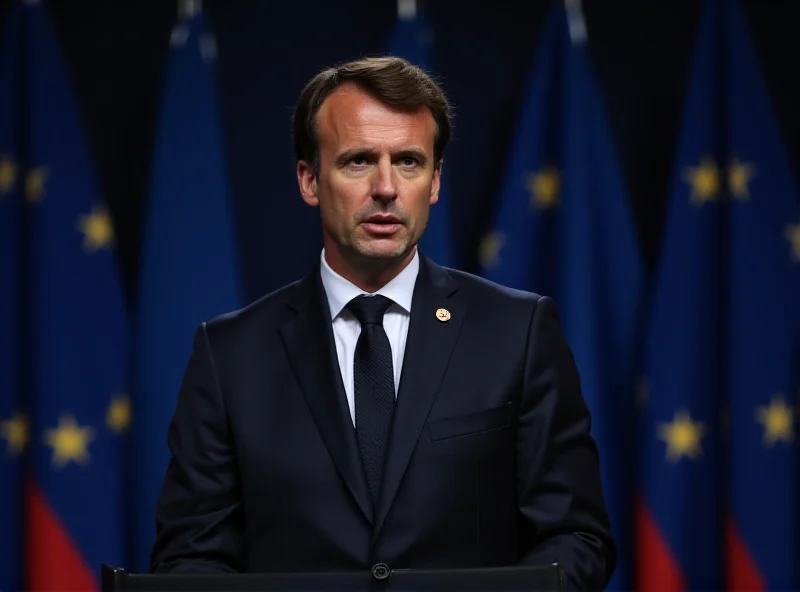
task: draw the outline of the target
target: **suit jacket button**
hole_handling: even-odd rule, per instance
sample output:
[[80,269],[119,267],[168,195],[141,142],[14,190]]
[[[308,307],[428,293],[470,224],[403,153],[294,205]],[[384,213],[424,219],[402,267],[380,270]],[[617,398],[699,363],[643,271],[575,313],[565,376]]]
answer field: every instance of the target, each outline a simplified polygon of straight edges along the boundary
[[390,569],[388,565],[384,563],[378,563],[373,566],[371,572],[374,579],[378,581],[383,581],[389,578],[391,573]]

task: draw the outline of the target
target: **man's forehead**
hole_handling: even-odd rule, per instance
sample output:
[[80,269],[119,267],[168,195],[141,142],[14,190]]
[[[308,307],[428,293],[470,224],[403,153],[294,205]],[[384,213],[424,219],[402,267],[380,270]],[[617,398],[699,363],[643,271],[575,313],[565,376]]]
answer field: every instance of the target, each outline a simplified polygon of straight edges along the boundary
[[318,112],[317,123],[320,132],[328,131],[338,137],[354,134],[396,134],[411,135],[424,137],[435,132],[435,122],[429,109],[424,105],[411,109],[386,104],[354,85],[344,85],[328,96]]

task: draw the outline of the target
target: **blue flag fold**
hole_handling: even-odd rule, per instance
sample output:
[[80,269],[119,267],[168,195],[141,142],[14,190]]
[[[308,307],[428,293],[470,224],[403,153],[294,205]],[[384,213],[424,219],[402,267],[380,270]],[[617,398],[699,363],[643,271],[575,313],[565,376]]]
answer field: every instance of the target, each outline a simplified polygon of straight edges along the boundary
[[25,118],[24,193],[31,224],[31,316],[29,320],[31,369],[31,451],[34,471],[27,497],[27,585],[32,589],[99,588],[100,562],[120,565],[124,562],[123,441],[131,417],[127,388],[127,314],[122,283],[116,259],[114,224],[98,185],[71,84],[58,41],[44,3],[25,3],[26,87],[23,91],[27,113]]
[[136,328],[136,453],[134,526],[136,542],[134,566],[141,571],[148,568],[150,551],[155,538],[155,510],[160,489],[170,457],[167,441],[168,427],[174,412],[185,366],[191,353],[192,336],[200,323],[244,305],[236,246],[234,211],[230,202],[221,128],[219,120],[216,83],[216,43],[202,12],[174,27],[163,90],[147,213],[142,243]]
[[641,489],[644,509],[649,515],[651,528],[641,531],[639,544],[640,588],[664,585],[664,590],[721,590],[723,526],[721,471],[722,348],[721,331],[724,313],[721,307],[723,273],[721,212],[722,190],[718,165],[720,159],[718,98],[721,57],[717,34],[718,24],[714,11],[706,8],[694,53],[672,184],[668,198],[645,349],[645,371],[648,387],[642,418]]
[[481,275],[502,284],[551,296],[558,304],[564,333],[572,349],[581,379],[583,393],[592,414],[592,432],[598,444],[605,497],[612,522],[612,530],[619,547],[619,564],[608,589],[630,589],[632,469],[635,440],[636,350],[638,312],[643,291],[644,271],[628,197],[602,99],[593,74],[585,37],[573,36],[564,7],[556,7],[546,22],[516,131],[492,229],[481,244]]
[[0,38],[0,155],[0,268],[0,484],[0,577],[0,591],[19,590],[22,586],[22,499],[23,455],[28,439],[28,412],[22,407],[20,342],[21,332],[21,251],[22,195],[20,189],[20,124],[21,8],[16,2],[11,8],[6,29]]
[[728,149],[723,162],[730,212],[727,295],[730,349],[728,362],[730,469],[730,528],[728,534],[728,575],[738,589],[785,590],[800,588],[798,532],[800,503],[796,426],[800,380],[800,198],[742,6],[739,1],[725,2],[726,78]]
[[794,429],[800,358],[800,213],[796,189],[740,2],[708,0],[705,5],[698,30],[673,183],[668,206],[648,338],[646,370],[649,389],[643,425],[642,491],[650,529],[642,529],[639,587],[675,590],[708,589],[784,590],[798,587],[796,567],[798,518],[797,459]]

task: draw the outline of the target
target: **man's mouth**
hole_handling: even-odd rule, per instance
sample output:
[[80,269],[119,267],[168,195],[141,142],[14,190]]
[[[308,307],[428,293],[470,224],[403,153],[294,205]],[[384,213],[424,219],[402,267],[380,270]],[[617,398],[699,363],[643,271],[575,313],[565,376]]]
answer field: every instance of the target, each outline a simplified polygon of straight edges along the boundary
[[369,233],[376,235],[390,235],[395,233],[402,227],[402,223],[400,219],[393,215],[387,214],[380,214],[371,216],[364,220],[362,224]]

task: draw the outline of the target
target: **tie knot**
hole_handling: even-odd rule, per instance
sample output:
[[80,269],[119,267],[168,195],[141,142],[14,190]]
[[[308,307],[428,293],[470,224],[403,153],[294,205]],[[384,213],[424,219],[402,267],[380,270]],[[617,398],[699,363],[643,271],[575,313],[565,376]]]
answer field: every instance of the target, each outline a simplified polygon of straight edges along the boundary
[[388,298],[380,295],[372,296],[361,295],[348,302],[347,307],[356,317],[362,325],[369,324],[382,324],[385,311],[394,303]]

